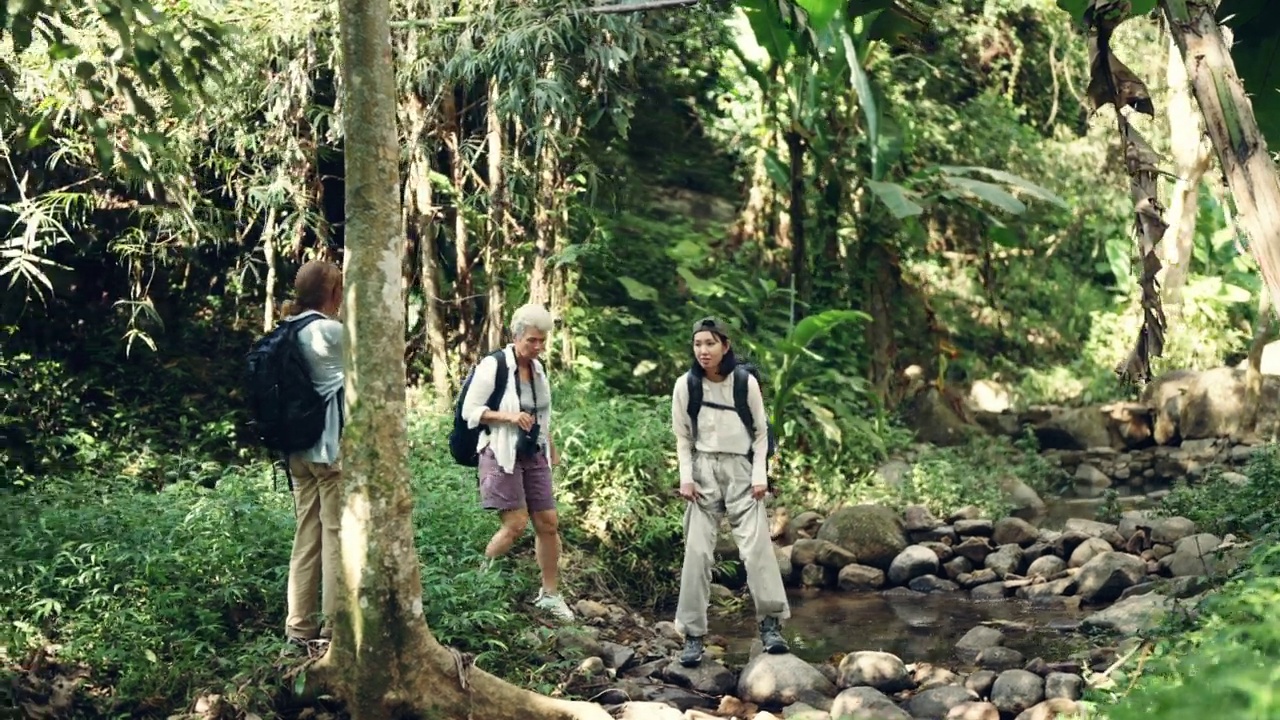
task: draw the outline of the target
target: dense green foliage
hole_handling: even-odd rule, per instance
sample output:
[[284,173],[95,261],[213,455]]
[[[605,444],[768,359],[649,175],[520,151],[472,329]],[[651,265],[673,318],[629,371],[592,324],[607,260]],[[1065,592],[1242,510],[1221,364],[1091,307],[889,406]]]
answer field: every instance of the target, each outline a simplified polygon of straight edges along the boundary
[[[534,297],[559,317],[550,355],[564,465],[557,471],[572,594],[612,594],[659,616],[670,608],[680,550],[668,393],[689,360],[687,327],[698,314],[717,313],[737,327],[736,350],[761,366],[782,452],[773,468],[781,503],[794,512],[850,502],[923,503],[939,514],[973,503],[995,516],[1008,506],[1000,481],[1013,477],[1046,491],[1058,480],[1032,447],[995,440],[946,449],[918,446],[897,411],[926,385],[960,396],[978,378],[1005,385],[1016,407],[1131,397],[1111,372],[1128,352],[1140,321],[1128,191],[1109,118],[1087,112],[1088,46],[1054,0],[905,2],[932,21],[914,29],[898,14],[843,16],[836,3],[806,0],[787,18],[767,1],[629,16],[583,13],[543,4],[477,5],[461,20],[440,0],[394,2],[404,176],[415,522],[430,624],[438,639],[479,656],[480,665],[526,686],[548,690],[564,666],[522,610],[534,586],[528,539],[513,559],[483,574],[479,554],[496,521],[476,507],[474,475],[447,462],[443,408],[473,359],[497,342],[510,309]],[[65,673],[88,672],[82,708],[161,716],[213,691],[247,711],[289,702],[278,673],[290,504],[244,435],[239,373],[248,342],[277,316],[297,266],[313,257],[341,260],[343,165],[335,26],[330,3],[296,0],[286,13],[254,1],[153,3],[104,1],[83,12],[67,3],[21,3],[20,14],[0,16],[0,500],[10,521],[0,526],[0,668],[13,672],[48,650]],[[1156,369],[1215,366],[1244,356],[1258,282],[1214,180],[1203,187],[1183,312]],[[1235,668],[1244,683],[1269,642],[1250,605],[1274,598],[1265,545],[1256,567],[1234,583],[1191,634],[1160,646],[1172,662],[1192,642],[1197,684]],[[1214,531],[1266,537],[1280,474],[1260,459],[1245,489],[1221,482],[1177,489],[1165,505]],[[1111,42],[1159,94],[1167,49],[1157,24],[1135,18]],[[1174,698],[1192,664],[1150,670],[1135,697]],[[132,32],[122,9],[169,11],[151,34]],[[182,34],[177,21],[188,13],[226,24]],[[38,19],[30,48],[14,47],[24,17]],[[1157,117],[1148,133],[1161,153],[1171,118]],[[894,478],[885,465],[909,456],[909,475]]]

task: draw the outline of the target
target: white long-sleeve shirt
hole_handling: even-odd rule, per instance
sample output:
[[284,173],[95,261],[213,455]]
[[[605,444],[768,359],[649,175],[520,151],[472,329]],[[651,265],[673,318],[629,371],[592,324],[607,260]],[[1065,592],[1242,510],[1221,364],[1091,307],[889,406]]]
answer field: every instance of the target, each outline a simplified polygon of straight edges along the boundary
[[[482,424],[481,417],[489,408],[486,404],[495,387],[497,360],[487,355],[477,366],[462,405],[462,418],[467,421],[469,428],[475,428]],[[518,426],[512,423],[501,422],[488,424],[488,430],[480,433],[477,450],[482,451],[487,447],[492,449],[503,472],[513,472],[516,459],[516,446],[521,432]],[[549,381],[540,363],[534,359],[532,378],[538,402],[537,413],[533,413],[540,427],[539,442],[544,452],[549,453],[549,441],[551,429],[551,395]],[[518,413],[522,411],[516,380],[518,369],[513,346],[509,344],[504,350],[508,376],[504,394],[499,403],[498,412]],[[527,397],[529,384],[522,382]]]
[[741,419],[735,411],[709,407],[706,403],[711,402],[732,408],[735,377],[732,373],[717,383],[702,377],[703,405],[699,411],[696,445],[693,436],[693,430],[688,412],[688,380],[685,374],[677,380],[672,395],[672,427],[676,437],[680,480],[681,484],[693,484],[693,452],[699,452],[750,455],[752,459],[752,485],[759,487],[767,486],[766,460],[768,447],[767,416],[760,387],[755,378],[748,374],[748,406],[755,421],[755,437],[750,436]]
[[343,408],[336,398],[339,391],[343,388],[345,379],[343,361],[344,330],[341,323],[313,309],[286,318],[285,321],[292,321],[312,314],[321,315],[322,319],[311,322],[298,333],[298,341],[309,368],[313,385],[318,393],[327,403],[324,431],[314,447],[299,453],[303,459],[316,463],[331,464],[338,460],[340,452],[340,436]]

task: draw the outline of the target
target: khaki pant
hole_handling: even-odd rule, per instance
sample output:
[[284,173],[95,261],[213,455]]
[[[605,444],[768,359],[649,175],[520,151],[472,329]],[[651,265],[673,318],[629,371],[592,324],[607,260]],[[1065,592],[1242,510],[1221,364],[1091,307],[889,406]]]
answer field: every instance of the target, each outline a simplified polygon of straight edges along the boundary
[[685,549],[680,592],[675,621],[678,630],[688,636],[704,636],[707,632],[707,616],[715,548],[720,519],[727,516],[747,574],[748,585],[758,619],[771,616],[784,620],[790,617],[789,605],[779,567],[772,546],[764,501],[752,498],[751,462],[742,455],[698,452],[694,456],[693,478],[703,499],[687,504],[684,520]]
[[297,523],[289,568],[287,592],[288,612],[285,633],[291,638],[312,639],[328,634],[329,629],[321,630],[317,610],[317,595],[321,596],[319,610],[327,620],[331,618],[337,590],[336,577],[339,559],[339,525],[341,514],[342,480],[340,465],[309,462],[296,455],[289,458],[289,467],[292,478]]

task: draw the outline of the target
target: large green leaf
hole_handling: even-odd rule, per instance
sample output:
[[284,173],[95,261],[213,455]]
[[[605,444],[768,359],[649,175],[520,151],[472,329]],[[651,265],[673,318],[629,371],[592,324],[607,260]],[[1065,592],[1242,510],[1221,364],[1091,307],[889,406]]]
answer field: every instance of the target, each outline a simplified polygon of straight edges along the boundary
[[809,27],[816,32],[820,32],[827,27],[841,7],[843,0],[795,0],[797,4],[807,12]]
[[1022,177],[1002,170],[977,166],[940,166],[942,171],[951,175],[982,174],[1020,190],[1031,196],[1050,202],[1063,208],[1068,208],[1067,203],[1053,192]]
[[913,200],[910,191],[896,183],[869,180],[865,182],[872,192],[890,211],[899,220],[923,214],[923,207]]
[[966,194],[991,204],[998,208],[1014,214],[1023,214],[1027,209],[1024,203],[999,186],[970,178],[950,175],[942,175],[944,181]]
[[741,0],[740,4],[754,33],[757,43],[767,51],[775,63],[782,63],[787,57],[794,42],[791,29],[779,9],[776,0]]
[[879,151],[879,109],[869,78],[862,65],[862,60],[854,44],[852,35],[846,31],[843,36],[845,56],[850,70],[853,86],[867,123],[867,140],[871,151],[872,179],[879,180],[884,176]]
[[798,323],[791,333],[788,339],[801,348],[807,347],[810,343],[843,323],[869,320],[870,316],[863,312],[851,310],[828,310],[815,315],[807,316]]
[[659,294],[657,290],[651,286],[640,282],[632,278],[625,276],[619,276],[618,280],[623,286],[629,296],[634,300],[645,302],[656,302],[659,298]]

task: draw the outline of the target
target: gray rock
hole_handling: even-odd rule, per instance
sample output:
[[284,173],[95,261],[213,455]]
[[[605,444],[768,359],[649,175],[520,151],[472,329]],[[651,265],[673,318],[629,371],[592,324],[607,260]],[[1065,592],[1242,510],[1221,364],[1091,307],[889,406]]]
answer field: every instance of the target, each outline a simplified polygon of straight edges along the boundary
[[1082,629],[1098,629],[1112,631],[1124,636],[1132,636],[1143,630],[1155,627],[1172,607],[1172,601],[1164,596],[1155,592],[1131,597],[1120,601],[1084,619],[1081,624]]
[[617,716],[618,720],[683,720],[685,713],[681,710],[661,702],[626,702]]
[[923,593],[952,592],[958,591],[960,588],[958,584],[950,580],[946,580],[933,575],[924,575],[912,579],[908,585],[911,590]]
[[803,698],[805,693],[814,692],[828,696],[835,695],[836,687],[817,668],[792,654],[773,654],[761,653],[753,658],[743,669],[738,679],[737,696],[745,701],[768,706],[782,706],[791,704]]
[[1000,646],[983,649],[979,654],[976,661],[980,668],[999,672],[1022,667],[1026,663],[1023,654],[1014,649]]
[[995,705],[989,702],[967,702],[952,708],[944,720],[1000,720],[999,712]]
[[1194,534],[1196,530],[1196,526],[1194,522],[1184,517],[1176,516],[1157,520],[1152,525],[1152,540],[1159,543],[1175,545],[1182,539]]
[[1013,593],[1002,580],[973,587],[970,591],[970,598],[975,601],[985,601],[1002,600],[1007,598]]
[[1114,548],[1107,542],[1099,538],[1088,538],[1076,547],[1069,557],[1068,567],[1081,567],[1098,555],[1105,553],[1112,552]]
[[1038,576],[1046,579],[1050,579],[1067,569],[1067,564],[1062,559],[1052,555],[1045,555],[1034,560],[1027,569],[1027,576]]
[[1003,579],[1006,575],[1017,573],[1022,562],[1023,552],[1019,545],[1010,544],[1000,545],[997,551],[987,556],[984,562],[984,566],[995,571],[998,577]]
[[891,699],[876,689],[869,687],[855,687],[844,690],[836,697],[830,712],[832,718],[856,718],[860,720],[912,720],[910,714],[896,705]]
[[1027,521],[1014,517],[1007,517],[995,522],[993,533],[993,541],[997,545],[1015,544],[1024,547],[1030,546],[1038,540],[1038,529]]
[[1090,715],[1082,715],[1082,705],[1073,700],[1062,698],[1055,698],[1046,700],[1017,715],[1015,720],[1062,720],[1066,718],[1087,717],[1093,717]]
[[966,688],[974,692],[977,697],[982,698],[989,698],[992,687],[998,675],[995,671],[987,670],[978,670],[967,677],[964,684]]
[[1090,537],[1096,537],[1107,541],[1115,547],[1122,545],[1124,541],[1120,536],[1115,525],[1081,518],[1070,518],[1063,524],[1064,533],[1078,532]]
[[976,565],[982,565],[986,559],[995,549],[987,538],[973,537],[964,539],[960,544],[955,547],[954,551],[957,556],[964,557],[968,559]]
[[1107,602],[1117,599],[1126,588],[1141,582],[1146,578],[1146,564],[1138,558],[1121,552],[1108,552],[1096,556],[1083,566],[1076,576],[1077,584],[1077,593],[1085,603],[1098,603]]
[[973,564],[968,558],[962,557],[955,557],[944,564],[944,572],[948,578],[954,580],[960,575],[968,573],[973,570]]
[[901,659],[889,653],[873,651],[859,651],[845,656],[840,663],[838,685],[842,688],[868,686],[887,693],[892,693],[912,688],[913,681]]
[[1045,678],[1045,699],[1061,698],[1071,700],[1077,700],[1081,698],[1085,680],[1080,675],[1073,673],[1050,672]]
[[662,678],[668,682],[708,695],[721,696],[730,694],[736,689],[737,679],[733,672],[714,660],[707,658],[698,666],[689,669],[674,660],[662,670]]
[[837,582],[840,589],[846,591],[861,591],[878,589],[885,584],[885,573],[880,569],[858,564],[844,566],[839,572]]
[[1018,714],[1041,702],[1044,697],[1044,682],[1040,675],[1017,669],[1003,672],[997,678],[992,688],[991,697],[993,703],[1003,713]]
[[901,521],[893,510],[879,505],[864,504],[843,507],[835,511],[826,519],[818,533],[817,538],[830,541],[852,552],[858,559],[859,563],[886,570],[892,561],[908,544]]
[[936,687],[919,692],[908,701],[907,708],[911,716],[917,720],[944,720],[952,708],[975,699],[970,691],[962,687],[951,685]]
[[936,575],[939,569],[939,560],[937,554],[928,548],[920,545],[908,546],[892,560],[888,573],[888,581],[894,585],[905,585],[913,579],[925,575]]
[[959,520],[953,523],[953,529],[958,535],[963,537],[974,536],[981,536],[988,537],[992,535],[994,531],[994,524],[990,519],[971,519]]
[[928,508],[922,505],[911,505],[904,509],[904,527],[907,532],[926,531],[940,527],[945,524],[931,513]]
[[971,663],[975,661],[981,651],[991,647],[1002,646],[1005,640],[1004,635],[998,629],[983,625],[979,625],[971,629],[957,641],[955,648],[957,656],[964,662]]

